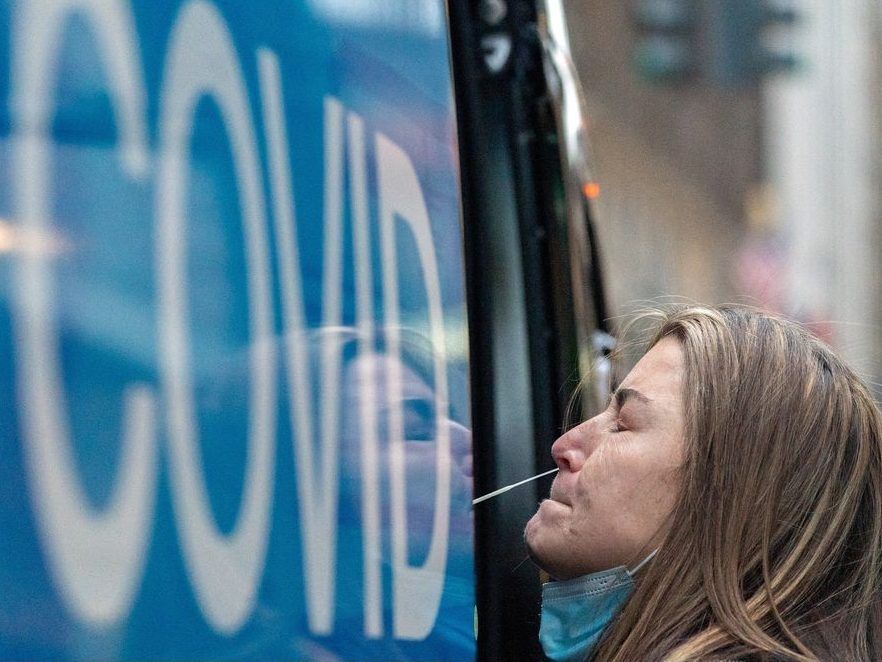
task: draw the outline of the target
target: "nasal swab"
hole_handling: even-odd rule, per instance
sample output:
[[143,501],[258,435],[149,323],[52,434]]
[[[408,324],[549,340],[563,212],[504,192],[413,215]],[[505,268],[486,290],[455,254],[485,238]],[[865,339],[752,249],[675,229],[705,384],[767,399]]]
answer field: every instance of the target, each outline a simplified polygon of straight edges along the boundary
[[556,472],[559,471],[559,468],[555,468],[507,486],[498,489],[475,499],[472,502],[473,505],[499,495],[521,485]]

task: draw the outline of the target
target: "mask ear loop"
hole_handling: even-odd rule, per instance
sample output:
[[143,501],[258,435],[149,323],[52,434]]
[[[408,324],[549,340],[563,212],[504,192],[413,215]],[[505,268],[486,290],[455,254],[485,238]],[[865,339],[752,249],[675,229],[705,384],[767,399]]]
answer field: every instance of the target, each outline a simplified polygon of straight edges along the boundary
[[631,576],[635,575],[642,567],[646,564],[656,555],[659,550],[657,548],[652,552],[635,567],[631,570],[628,571]]

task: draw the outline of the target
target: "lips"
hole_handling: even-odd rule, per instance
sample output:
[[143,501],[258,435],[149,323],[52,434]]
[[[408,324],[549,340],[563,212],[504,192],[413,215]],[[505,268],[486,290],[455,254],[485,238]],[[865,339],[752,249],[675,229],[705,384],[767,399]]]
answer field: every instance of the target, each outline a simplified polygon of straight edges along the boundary
[[556,493],[554,489],[552,489],[549,495],[549,499],[556,502],[560,503],[569,507],[572,507],[572,504],[562,494]]
[[556,477],[550,489],[549,499],[569,507],[572,508],[572,504],[569,498],[564,494],[560,488],[561,482],[558,477]]

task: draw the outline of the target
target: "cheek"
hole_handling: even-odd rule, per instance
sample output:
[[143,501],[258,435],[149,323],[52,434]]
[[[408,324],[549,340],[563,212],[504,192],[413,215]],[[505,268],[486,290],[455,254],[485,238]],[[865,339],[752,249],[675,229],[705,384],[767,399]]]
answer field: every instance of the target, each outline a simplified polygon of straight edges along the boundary
[[599,447],[586,462],[579,474],[576,503],[579,514],[605,525],[610,520],[656,519],[661,515],[666,515],[673,503],[678,487],[677,468],[670,458],[648,453],[639,448],[620,445]]

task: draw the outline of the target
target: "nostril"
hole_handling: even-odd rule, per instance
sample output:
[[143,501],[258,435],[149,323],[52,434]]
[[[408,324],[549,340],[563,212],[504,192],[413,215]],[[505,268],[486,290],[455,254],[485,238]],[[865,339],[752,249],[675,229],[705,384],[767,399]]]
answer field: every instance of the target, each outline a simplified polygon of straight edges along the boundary
[[554,459],[557,466],[561,471],[571,471],[570,463],[565,456],[561,455],[555,455]]
[[586,459],[585,434],[587,430],[586,425],[591,421],[586,422],[566,432],[557,439],[552,446],[552,457],[561,471],[578,472]]
[[554,458],[559,469],[563,472],[577,472],[580,464],[577,457],[578,453],[572,450],[568,450],[556,455]]
[[551,449],[553,458],[558,467],[562,471],[573,471],[573,448],[571,439],[569,439],[571,432],[567,432],[556,440]]

